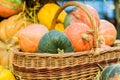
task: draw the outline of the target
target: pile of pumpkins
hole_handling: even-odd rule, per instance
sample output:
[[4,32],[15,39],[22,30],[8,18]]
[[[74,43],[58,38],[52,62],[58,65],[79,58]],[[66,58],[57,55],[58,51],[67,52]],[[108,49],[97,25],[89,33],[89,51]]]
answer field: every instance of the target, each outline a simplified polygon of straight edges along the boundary
[[[92,49],[94,44],[94,34],[92,25],[88,16],[87,15],[81,8],[75,7],[68,12],[67,12],[64,10],[61,12],[56,22],[56,24],[54,30],[51,30],[51,24],[54,17],[57,11],[60,7],[61,6],[55,3],[48,3],[43,6],[40,9],[37,14],[37,18],[39,22],[40,23],[34,23],[30,20],[24,15],[23,8],[22,0],[9,0],[11,1],[5,0],[0,0],[0,17],[5,18],[0,23],[0,65],[5,66],[11,63],[11,61],[12,60],[8,59],[15,49],[19,49],[19,50],[24,52],[39,53],[45,53],[58,54],[65,53],[82,51],[86,51]],[[105,47],[103,48],[109,47],[114,44],[114,42],[116,39],[117,33],[114,25],[106,20],[100,20],[99,16],[97,12],[93,7],[89,5],[85,5],[87,9],[88,9],[95,19],[97,25],[99,29],[99,38],[101,43],[101,47]],[[16,9],[13,8],[17,7],[16,8]]]
[[[37,53],[35,52],[42,53],[51,53],[55,54],[60,52],[59,51],[64,53],[73,52],[84,51],[92,49],[94,44],[94,34],[92,25],[89,18],[85,12],[80,8],[76,7],[74,8],[68,13],[63,10],[58,17],[54,30],[51,30],[51,24],[56,12],[61,7],[54,3],[48,3],[42,7],[38,12],[38,17],[39,23],[37,24],[33,24],[29,25],[25,28],[20,30],[17,34],[18,39],[21,51],[28,52]],[[99,16],[97,12],[94,8],[89,5],[86,5],[87,10],[88,9],[95,19],[97,26],[99,29],[99,40],[102,45],[100,46],[103,47],[109,47],[115,43],[113,42],[117,39],[116,38],[117,33],[114,25],[106,20],[100,20]]]

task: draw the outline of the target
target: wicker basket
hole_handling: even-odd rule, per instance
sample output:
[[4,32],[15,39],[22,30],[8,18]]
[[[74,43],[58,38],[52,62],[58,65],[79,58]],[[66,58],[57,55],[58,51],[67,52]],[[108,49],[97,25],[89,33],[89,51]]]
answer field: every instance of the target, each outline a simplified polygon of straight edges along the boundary
[[[82,52],[77,52],[65,54],[54,54],[44,53],[46,54],[38,53],[34,53],[15,51],[14,53],[13,62],[13,66],[15,75],[19,76],[21,80],[94,80],[92,79],[96,76],[97,72],[101,70],[100,65],[103,67],[108,65],[111,64],[119,62],[120,56],[120,47],[117,41],[117,46],[105,49],[100,49],[98,43],[99,45],[97,38],[98,40],[98,35],[97,26],[94,19],[84,5],[80,3],[72,1],[70,1],[62,6],[58,11],[55,16],[52,25],[52,29],[54,29],[54,25],[56,22],[56,20],[61,11],[68,6],[75,6],[79,7],[84,10],[89,17],[94,28],[94,32],[95,42],[94,41],[95,46],[96,47],[91,50]],[[98,55],[94,55],[97,53]],[[99,54],[98,53],[99,51]]]

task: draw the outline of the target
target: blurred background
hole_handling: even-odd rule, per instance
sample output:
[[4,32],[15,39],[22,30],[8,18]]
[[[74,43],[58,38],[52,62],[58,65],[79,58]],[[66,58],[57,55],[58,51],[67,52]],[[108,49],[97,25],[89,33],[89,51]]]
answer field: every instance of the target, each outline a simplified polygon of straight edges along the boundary
[[[71,0],[73,1],[77,1],[85,4],[89,4],[90,5],[96,9],[99,15],[100,19],[105,19],[109,21],[114,25],[115,25],[116,28],[118,33],[117,38],[118,39],[120,39],[120,0]],[[57,2],[61,5],[69,1],[72,1],[70,0],[60,0],[62,1]],[[72,8],[72,6],[67,8],[64,10],[68,11]]]

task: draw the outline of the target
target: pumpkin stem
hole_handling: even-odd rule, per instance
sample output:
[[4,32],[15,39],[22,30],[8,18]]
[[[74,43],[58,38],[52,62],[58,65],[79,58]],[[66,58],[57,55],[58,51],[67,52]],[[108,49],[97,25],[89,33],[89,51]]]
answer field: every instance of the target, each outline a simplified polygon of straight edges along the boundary
[[74,16],[78,19],[80,19],[80,15],[78,15]]
[[90,40],[89,34],[88,36],[86,33],[81,34],[81,36],[83,37],[81,38],[87,41],[91,41]]
[[88,30],[87,33],[93,35],[94,35],[94,31],[92,30]]
[[63,54],[64,53],[64,49],[57,48],[59,49],[57,49],[58,53],[59,54]]

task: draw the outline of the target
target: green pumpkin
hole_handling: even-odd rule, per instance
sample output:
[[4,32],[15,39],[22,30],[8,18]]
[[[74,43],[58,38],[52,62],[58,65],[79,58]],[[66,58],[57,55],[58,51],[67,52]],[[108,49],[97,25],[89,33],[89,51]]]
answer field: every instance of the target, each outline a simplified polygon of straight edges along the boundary
[[69,13],[68,13],[65,18],[64,23],[64,27],[66,28],[71,24],[73,19],[71,18]]
[[[77,10],[77,8],[75,7],[71,9],[67,14],[64,20],[64,27],[66,28],[74,21],[72,17],[71,18],[71,13]],[[76,18],[77,18],[77,17],[76,16]]]
[[67,37],[64,33],[57,30],[52,30],[50,31],[43,36],[40,41],[38,45],[38,52],[41,53],[51,53],[56,54],[60,53],[73,52],[74,50],[71,43]]
[[113,64],[103,69],[101,76],[101,79],[99,80],[120,80],[120,64]]

